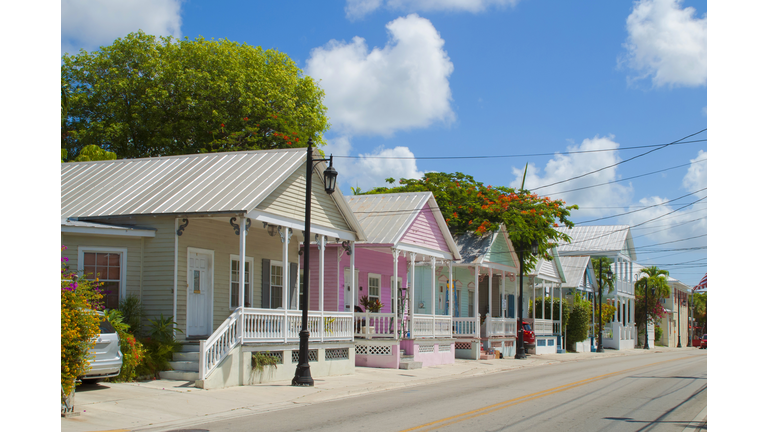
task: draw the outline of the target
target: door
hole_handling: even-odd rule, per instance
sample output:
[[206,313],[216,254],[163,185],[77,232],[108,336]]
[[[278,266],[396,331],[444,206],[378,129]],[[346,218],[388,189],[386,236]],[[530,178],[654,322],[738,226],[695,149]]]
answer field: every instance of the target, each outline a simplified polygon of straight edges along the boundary
[[[344,310],[348,312],[353,311],[355,309],[350,309],[350,305],[357,305],[356,296],[356,291],[353,286],[352,281],[350,277],[350,269],[345,267],[344,274]],[[355,274],[359,279],[359,270],[355,269]]]
[[211,253],[189,251],[188,256],[187,297],[187,336],[207,336],[211,333],[212,309],[212,265],[213,257]]

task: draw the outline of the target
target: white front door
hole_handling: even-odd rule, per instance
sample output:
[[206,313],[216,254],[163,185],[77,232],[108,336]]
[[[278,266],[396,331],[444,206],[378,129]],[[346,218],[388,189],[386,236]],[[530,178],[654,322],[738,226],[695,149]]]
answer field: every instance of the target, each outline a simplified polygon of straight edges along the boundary
[[[354,306],[358,304],[356,297],[357,292],[353,286],[353,282],[350,276],[350,269],[345,267],[344,272],[344,310],[348,312],[354,312]],[[355,269],[355,275],[359,278],[359,270]]]
[[187,302],[188,302],[187,311],[187,336],[208,336],[211,332],[212,311],[211,307],[212,303],[212,254],[188,251]]

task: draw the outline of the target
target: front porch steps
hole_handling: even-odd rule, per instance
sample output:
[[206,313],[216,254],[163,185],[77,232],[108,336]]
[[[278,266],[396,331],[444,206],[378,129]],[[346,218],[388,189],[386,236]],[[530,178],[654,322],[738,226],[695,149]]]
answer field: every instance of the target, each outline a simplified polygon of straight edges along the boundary
[[399,369],[409,370],[412,369],[418,369],[422,368],[422,362],[418,362],[413,360],[414,356],[412,355],[405,355],[404,350],[400,350],[400,358]]
[[184,381],[196,381],[199,377],[199,342],[196,341],[192,343],[183,343],[180,351],[173,354],[173,360],[169,362],[172,370],[159,372],[158,374],[161,379]]

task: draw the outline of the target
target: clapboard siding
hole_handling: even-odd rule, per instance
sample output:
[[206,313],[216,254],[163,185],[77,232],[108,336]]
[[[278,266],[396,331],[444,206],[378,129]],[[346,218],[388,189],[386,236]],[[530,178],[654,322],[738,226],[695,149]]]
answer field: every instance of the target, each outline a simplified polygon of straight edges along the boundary
[[[258,205],[257,209],[277,215],[303,221],[305,212],[306,194],[305,167],[301,166],[290,177],[279,186],[265,199]],[[352,231],[333,200],[325,191],[323,183],[319,175],[315,174],[313,178],[312,190],[311,213],[312,224],[347,231]]]
[[[186,331],[187,320],[187,259],[189,247],[210,250],[214,252],[213,331],[232,313],[229,305],[230,293],[230,255],[239,255],[239,244],[240,238],[228,222],[206,218],[190,219],[189,224],[179,238],[178,263],[178,327]],[[278,234],[271,238],[261,226],[253,223],[246,236],[246,256],[254,258],[252,300],[251,307],[261,307],[261,260],[265,258],[282,262],[282,243]],[[298,262],[298,236],[292,235],[289,245],[289,262]]]
[[451,253],[451,251],[445,239],[437,221],[429,207],[425,205],[411,224],[401,240],[401,242]]
[[[338,248],[326,246],[324,257],[325,262],[324,281],[323,310],[332,312],[341,311],[338,296],[340,289],[340,279],[338,274],[337,255]],[[309,310],[316,311],[320,310],[319,289],[319,251],[316,245],[312,243],[310,257],[310,297]],[[300,268],[303,268],[303,258],[300,256]]]
[[488,253],[486,254],[485,259],[487,261],[501,264],[513,267],[515,267],[515,262],[511,251],[507,242],[503,237],[503,233],[498,233],[495,237],[495,239]]
[[[394,272],[393,258],[392,254],[358,247],[355,251],[355,267],[358,271],[358,285],[354,295],[354,305],[360,305],[360,297],[368,295],[368,273],[381,274],[380,299],[383,306],[380,312],[385,313],[391,313],[392,309],[392,280]],[[350,264],[350,256],[345,253],[341,256],[340,269],[340,276],[339,294],[338,298],[343,310],[344,292],[345,285],[343,274],[345,268],[349,268]],[[400,256],[398,260],[398,278],[402,278],[403,284],[407,284],[406,280],[408,268],[407,262],[405,257]]]
[[123,297],[128,294],[139,296],[140,286],[141,246],[141,239],[134,237],[121,237],[68,233],[61,233],[61,244],[68,248],[62,252],[62,256],[69,258],[67,263],[69,270],[74,271],[78,270],[78,247],[99,247],[127,249],[127,268],[124,269],[126,277],[122,295]]

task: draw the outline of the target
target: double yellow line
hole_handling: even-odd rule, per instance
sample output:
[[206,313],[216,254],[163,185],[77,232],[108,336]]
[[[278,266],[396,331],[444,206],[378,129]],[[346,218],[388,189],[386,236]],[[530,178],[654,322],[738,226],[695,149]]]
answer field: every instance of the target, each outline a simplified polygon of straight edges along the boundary
[[682,357],[648,364],[592,377],[585,379],[512,399],[467,412],[428,423],[401,431],[402,432],[409,432],[416,431],[423,432],[430,431],[477,417],[485,415],[526,402],[565,391],[610,377],[655,365],[686,359],[690,359],[690,357]]

